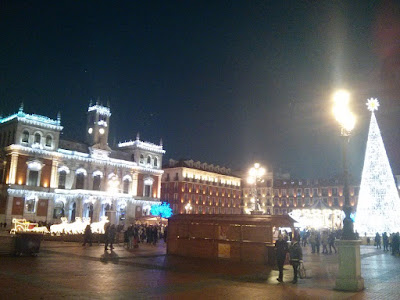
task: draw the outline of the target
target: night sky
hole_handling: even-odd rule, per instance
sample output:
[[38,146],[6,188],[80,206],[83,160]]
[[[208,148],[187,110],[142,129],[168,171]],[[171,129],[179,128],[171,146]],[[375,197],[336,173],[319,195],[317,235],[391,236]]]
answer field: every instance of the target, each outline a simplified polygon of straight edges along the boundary
[[365,105],[367,98],[378,97],[382,107],[376,114],[394,172],[400,174],[400,100],[400,16],[398,2],[388,1],[215,1],[0,1],[0,109],[3,116],[15,112],[23,101],[25,111],[56,118],[57,111],[61,111],[64,138],[83,140],[85,133],[86,112],[90,99],[110,104],[112,112],[109,143],[133,139],[139,131],[141,139],[156,143],[162,138],[166,152],[165,159],[190,158],[237,169],[247,169],[252,162],[259,161],[268,168],[290,172],[295,177],[330,177],[342,172],[339,128],[331,113],[333,90],[346,87],[351,93],[353,109],[357,115],[357,123],[349,147],[350,171],[356,179],[361,177],[370,114]]

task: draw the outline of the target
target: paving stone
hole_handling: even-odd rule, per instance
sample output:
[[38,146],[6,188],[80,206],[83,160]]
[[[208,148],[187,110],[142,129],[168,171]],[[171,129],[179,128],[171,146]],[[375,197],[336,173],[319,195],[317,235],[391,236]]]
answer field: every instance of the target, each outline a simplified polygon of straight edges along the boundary
[[142,244],[139,249],[129,250],[125,249],[122,244],[116,246],[113,252],[104,252],[104,245],[96,245],[83,247],[77,243],[67,243],[47,241],[42,244],[42,250],[37,257],[0,257],[0,299],[400,299],[400,291],[398,287],[400,283],[400,258],[376,249],[372,246],[361,246],[362,269],[366,290],[356,293],[347,293],[334,290],[336,276],[338,269],[338,255],[311,254],[308,248],[303,248],[305,265],[308,270],[308,278],[299,280],[297,285],[290,284],[293,272],[291,266],[285,266],[283,285],[276,281],[278,271],[262,265],[239,264],[227,261],[211,261],[165,255],[165,246],[162,242],[156,246]]

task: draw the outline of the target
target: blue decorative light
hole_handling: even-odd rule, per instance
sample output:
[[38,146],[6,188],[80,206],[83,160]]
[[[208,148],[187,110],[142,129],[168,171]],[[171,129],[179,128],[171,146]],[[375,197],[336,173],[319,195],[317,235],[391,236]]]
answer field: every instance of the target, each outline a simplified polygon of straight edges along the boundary
[[160,205],[155,205],[151,206],[150,213],[154,216],[165,218],[168,218],[172,216],[173,214],[172,210],[169,204],[165,202],[164,202]]

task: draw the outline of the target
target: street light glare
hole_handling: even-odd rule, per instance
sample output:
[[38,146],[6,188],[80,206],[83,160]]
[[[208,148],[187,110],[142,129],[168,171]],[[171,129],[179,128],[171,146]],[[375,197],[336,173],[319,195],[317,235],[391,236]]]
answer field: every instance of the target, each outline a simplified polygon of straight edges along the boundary
[[336,106],[347,106],[349,102],[350,96],[349,92],[348,92],[344,90],[340,90],[336,92],[335,93],[333,96],[334,101]]
[[338,121],[342,128],[349,132],[353,130],[355,126],[356,119],[354,115],[350,110],[348,105],[349,103],[350,95],[347,91],[341,90],[337,92],[336,92],[333,97],[335,104],[332,111],[334,115],[336,120]]

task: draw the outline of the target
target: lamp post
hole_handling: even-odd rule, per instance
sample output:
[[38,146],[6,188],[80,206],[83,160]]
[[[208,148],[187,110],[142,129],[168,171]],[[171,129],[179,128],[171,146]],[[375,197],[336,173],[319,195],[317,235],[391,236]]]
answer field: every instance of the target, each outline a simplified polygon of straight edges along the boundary
[[341,240],[355,240],[355,236],[353,226],[353,222],[350,216],[352,209],[350,203],[349,194],[348,177],[347,154],[347,147],[351,133],[354,128],[355,124],[355,117],[348,107],[349,101],[350,96],[348,92],[342,90],[335,93],[334,96],[334,100],[335,104],[333,110],[335,117],[339,124],[341,128],[341,134],[343,142],[342,151],[343,176],[344,186],[343,190],[344,200],[344,205],[343,210],[345,214],[345,217],[343,221],[343,230]]
[[364,289],[364,280],[361,276],[361,274],[360,240],[355,240],[355,236],[353,226],[353,222],[350,216],[352,210],[349,197],[348,177],[347,154],[347,147],[351,132],[354,128],[355,124],[355,117],[349,108],[349,104],[350,96],[348,92],[342,90],[335,93],[333,98],[334,102],[333,113],[340,126],[343,143],[343,153],[342,157],[344,186],[343,190],[344,200],[344,205],[343,210],[345,214],[345,217],[343,221],[343,227],[341,241],[338,242],[339,254],[339,268],[338,275],[336,279],[336,289],[347,291],[359,291]]
[[261,167],[259,163],[255,163],[253,167],[249,169],[249,175],[247,179],[247,182],[251,185],[252,195],[251,202],[254,203],[254,208],[251,212],[251,214],[257,214],[255,215],[263,214],[263,212],[261,209],[260,202],[258,194],[257,183],[259,182],[263,182],[263,177],[266,171],[265,168]]
[[186,214],[190,214],[192,209],[192,207],[190,203],[187,203],[185,206],[185,208]]

